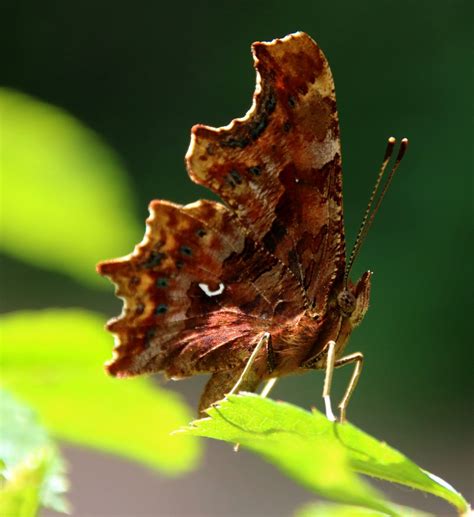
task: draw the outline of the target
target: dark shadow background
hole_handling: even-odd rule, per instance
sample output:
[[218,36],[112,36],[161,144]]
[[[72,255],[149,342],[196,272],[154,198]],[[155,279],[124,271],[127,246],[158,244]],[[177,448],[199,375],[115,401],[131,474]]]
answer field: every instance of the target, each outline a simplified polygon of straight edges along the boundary
[[[365,371],[348,413],[351,421],[392,445],[472,498],[472,380],[471,314],[472,212],[472,10],[470,1],[323,1],[318,0],[206,2],[46,1],[20,0],[3,6],[1,83],[62,107],[101,134],[122,157],[131,176],[140,220],[144,220],[150,199],[162,198],[184,203],[209,195],[188,180],[183,163],[191,125],[200,122],[220,126],[247,112],[255,84],[249,47],[252,41],[270,39],[304,29],[320,44],[329,60],[335,78],[342,133],[346,228],[349,244],[353,240],[389,135],[410,138],[411,147],[355,268],[354,277],[367,269],[375,270],[371,308],[361,328],[354,334],[348,351],[362,350],[366,357]],[[202,469],[181,480],[167,480],[140,467],[88,451],[65,447],[72,474],[72,498],[76,516],[113,515],[135,516],[154,515],[289,515],[298,505],[316,498],[246,452],[235,455],[227,444],[209,443]],[[84,306],[111,315],[119,312],[119,304],[110,293],[88,290],[71,280],[4,258],[2,262],[3,311],[54,306]],[[274,396],[307,407],[321,404],[322,374],[314,373],[282,380]],[[438,515],[450,514],[447,505],[405,489],[387,488],[396,500],[434,511]],[[172,383],[195,405],[203,379]],[[337,371],[336,392],[341,393],[351,372]]]

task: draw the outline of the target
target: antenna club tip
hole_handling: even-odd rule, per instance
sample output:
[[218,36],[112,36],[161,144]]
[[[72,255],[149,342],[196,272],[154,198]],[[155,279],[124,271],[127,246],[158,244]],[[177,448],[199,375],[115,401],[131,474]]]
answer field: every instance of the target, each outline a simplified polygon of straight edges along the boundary
[[408,145],[409,141],[408,138],[404,137],[401,141],[401,144],[406,145]]
[[392,136],[388,138],[388,143],[394,145],[396,142],[396,138]]

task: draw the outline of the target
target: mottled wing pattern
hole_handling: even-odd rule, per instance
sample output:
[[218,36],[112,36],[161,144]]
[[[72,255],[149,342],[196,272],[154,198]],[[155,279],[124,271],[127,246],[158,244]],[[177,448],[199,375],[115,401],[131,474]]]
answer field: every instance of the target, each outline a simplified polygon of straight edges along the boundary
[[337,276],[343,274],[345,255],[343,235],[340,142],[333,79],[326,59],[314,41],[305,33],[298,33],[267,43],[255,43],[252,48],[257,72],[257,86],[252,107],[244,118],[234,120],[227,126],[218,129],[200,125],[193,127],[191,144],[187,154],[187,166],[191,178],[215,192],[227,203],[254,238],[288,267],[306,293],[306,305],[312,314],[324,314],[329,293]]
[[153,201],[150,206],[150,214],[144,239],[129,256],[101,263],[98,267],[100,273],[110,278],[117,286],[117,295],[125,301],[122,315],[108,323],[108,329],[117,336],[114,356],[107,369],[114,375],[124,376],[164,370],[169,377],[184,377],[199,372],[221,371],[240,367],[249,355],[263,331],[281,332],[283,323],[300,316],[305,299],[301,287],[285,266],[247,235],[233,213],[221,204],[209,201],[201,201],[183,206],[164,201]]

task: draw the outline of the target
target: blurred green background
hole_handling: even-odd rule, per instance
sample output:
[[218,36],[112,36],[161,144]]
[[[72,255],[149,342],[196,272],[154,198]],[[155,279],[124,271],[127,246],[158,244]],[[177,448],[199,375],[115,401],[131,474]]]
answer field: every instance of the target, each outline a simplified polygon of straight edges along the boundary
[[[342,135],[346,232],[350,245],[360,222],[388,136],[409,137],[411,146],[355,267],[354,277],[369,268],[374,271],[371,307],[362,326],[353,335],[348,350],[365,352],[366,360],[363,376],[349,409],[349,418],[362,428],[403,451],[421,465],[445,478],[468,497],[472,497],[472,383],[471,290],[468,286],[472,259],[472,76],[471,70],[472,2],[383,1],[203,2],[36,2],[25,0],[8,5],[1,26],[5,54],[0,72],[1,84],[61,108],[97,133],[112,148],[129,175],[120,186],[122,199],[113,206],[114,177],[110,176],[110,187],[87,177],[80,188],[99,205],[103,195],[117,212],[117,224],[110,220],[110,234],[120,240],[121,254],[130,251],[140,236],[149,200],[159,198],[185,203],[210,195],[187,178],[183,162],[192,124],[222,125],[247,112],[254,88],[254,74],[249,48],[252,41],[267,40],[304,29],[320,44],[330,63],[335,80]],[[284,515],[312,496],[244,452],[236,457],[223,444],[211,444],[201,469],[182,481],[159,480],[143,468],[83,450],[65,448],[72,472],[72,502],[78,515],[135,515],[158,514],[195,515]],[[49,307],[84,307],[104,314],[104,319],[119,312],[121,304],[113,298],[113,287],[91,280],[89,286],[74,279],[66,266],[61,274],[29,263],[27,250],[19,254],[4,253],[1,265],[2,312]],[[312,373],[280,381],[274,396],[307,407],[321,404],[322,374]],[[41,188],[47,189],[50,179],[37,177],[36,183],[24,182],[24,193],[13,200],[4,185],[1,196],[17,209],[20,224],[22,208],[34,198],[41,207]],[[393,496],[401,502],[433,508],[441,514],[446,507],[394,488]],[[172,384],[193,405],[197,402],[202,379]],[[342,393],[350,372],[341,370],[336,373],[336,393]],[[80,209],[70,219],[73,238],[94,245],[88,234],[75,235],[74,219],[81,217]],[[114,490],[113,500],[104,501],[102,493]],[[120,220],[134,220],[125,231]]]

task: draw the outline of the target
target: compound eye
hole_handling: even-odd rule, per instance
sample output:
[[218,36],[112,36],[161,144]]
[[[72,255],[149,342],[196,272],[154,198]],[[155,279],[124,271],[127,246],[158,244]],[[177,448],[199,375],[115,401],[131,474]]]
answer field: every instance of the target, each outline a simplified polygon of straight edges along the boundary
[[345,291],[340,292],[337,298],[338,304],[340,308],[342,313],[346,316],[350,316],[354,310],[356,303],[356,299],[354,295],[348,290],[343,290]]

